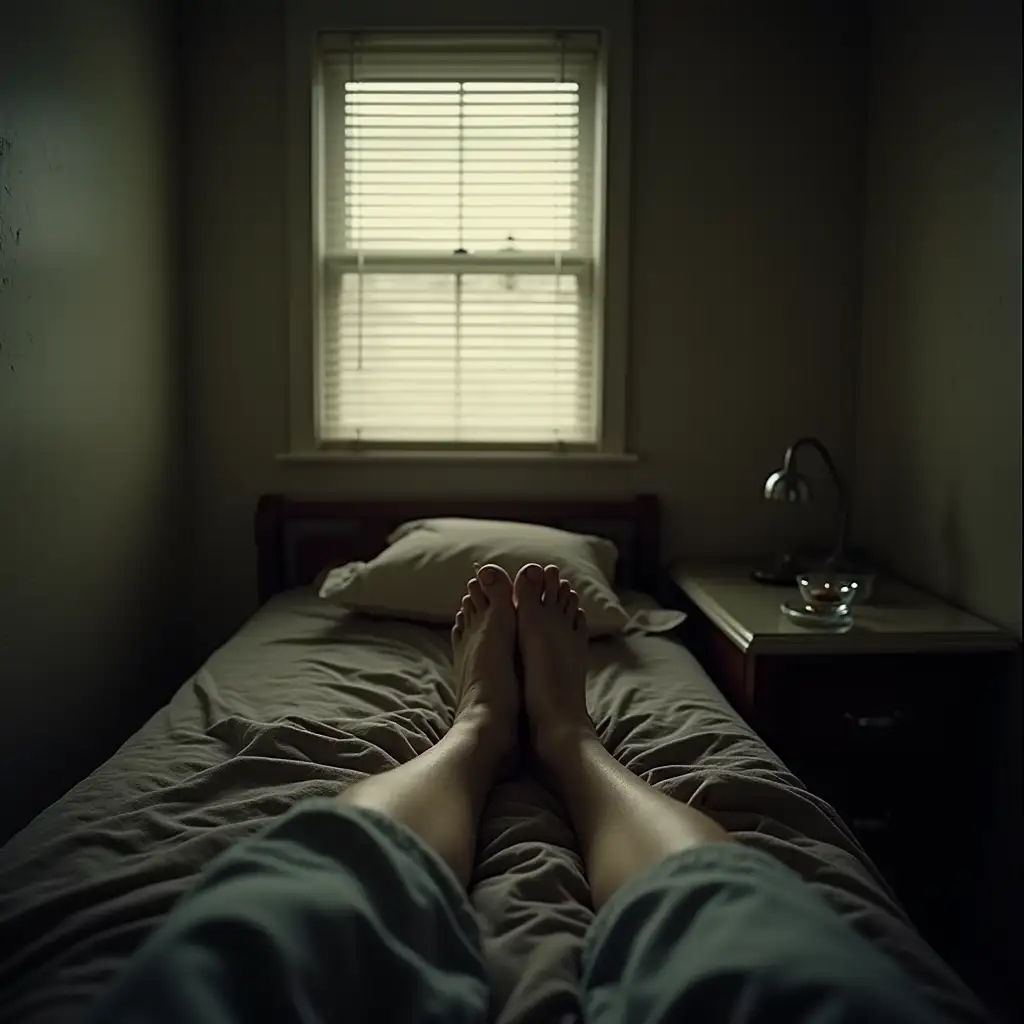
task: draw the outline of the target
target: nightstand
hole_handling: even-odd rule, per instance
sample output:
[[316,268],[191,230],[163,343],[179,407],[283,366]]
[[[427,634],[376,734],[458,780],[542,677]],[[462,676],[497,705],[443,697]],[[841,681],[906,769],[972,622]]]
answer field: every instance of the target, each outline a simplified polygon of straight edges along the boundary
[[[950,881],[962,875],[977,849],[970,817],[986,767],[986,740],[997,682],[1014,656],[1016,642],[1011,635],[936,598],[892,580],[880,579],[870,602],[854,609],[855,625],[844,634],[799,627],[779,611],[780,601],[797,595],[795,588],[765,586],[751,581],[748,568],[676,565],[669,571],[678,605],[689,613],[683,639],[736,709],[807,785],[835,807],[903,901],[920,928],[941,947],[960,919]],[[957,806],[955,823],[948,810]]]

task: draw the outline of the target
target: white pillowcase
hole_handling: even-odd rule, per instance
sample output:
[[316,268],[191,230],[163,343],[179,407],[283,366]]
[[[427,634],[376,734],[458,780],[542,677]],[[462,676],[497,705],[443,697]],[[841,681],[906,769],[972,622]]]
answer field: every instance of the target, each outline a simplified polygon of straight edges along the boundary
[[354,562],[329,571],[320,589],[319,596],[355,610],[441,624],[452,623],[469,580],[474,574],[474,565],[498,564],[513,577],[527,563],[556,564],[580,596],[592,636],[621,632],[630,619],[611,587],[618,553],[612,541],[532,524],[456,518],[437,518],[407,522],[391,533],[388,547],[370,562]]

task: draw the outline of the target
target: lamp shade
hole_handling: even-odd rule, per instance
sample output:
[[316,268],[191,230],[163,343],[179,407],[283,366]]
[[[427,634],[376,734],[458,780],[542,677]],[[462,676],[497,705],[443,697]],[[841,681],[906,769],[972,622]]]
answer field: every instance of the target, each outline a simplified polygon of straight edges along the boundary
[[768,500],[792,502],[806,502],[811,500],[812,494],[808,481],[798,472],[791,468],[785,468],[771,474],[764,484],[764,497]]

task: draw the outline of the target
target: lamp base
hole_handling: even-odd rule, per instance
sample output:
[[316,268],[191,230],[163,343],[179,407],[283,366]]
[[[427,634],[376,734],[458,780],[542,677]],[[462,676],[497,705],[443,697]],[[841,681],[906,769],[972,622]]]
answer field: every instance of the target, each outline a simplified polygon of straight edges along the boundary
[[757,568],[750,574],[753,580],[764,585],[796,587],[796,576],[802,573],[820,571],[827,567],[833,570],[856,572],[869,572],[874,570],[872,560],[859,550],[845,551],[837,558],[824,550],[816,550],[807,548],[779,555],[771,565]]
[[821,567],[824,557],[808,552],[787,552],[778,556],[772,564],[755,569],[751,574],[752,580],[765,585],[787,587],[796,587],[796,577],[801,573]]
[[772,565],[765,565],[755,569],[751,574],[751,579],[756,583],[763,584],[767,587],[797,587],[797,574],[800,570],[793,555],[787,554],[778,557]]
[[751,577],[754,581],[764,585],[784,587],[791,587],[795,585],[796,572],[792,571],[783,571],[773,566],[755,569],[751,572]]

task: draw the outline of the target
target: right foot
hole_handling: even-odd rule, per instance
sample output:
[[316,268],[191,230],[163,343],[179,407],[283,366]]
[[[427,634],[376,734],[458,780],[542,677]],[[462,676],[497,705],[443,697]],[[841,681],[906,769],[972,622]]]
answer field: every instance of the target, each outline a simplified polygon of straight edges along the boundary
[[559,568],[550,565],[543,569],[538,564],[523,566],[515,578],[513,589],[518,625],[518,640],[523,668],[525,702],[534,749],[542,758],[569,738],[595,734],[586,706],[586,656],[588,635],[585,614],[579,606],[578,596],[566,580],[560,579]]

